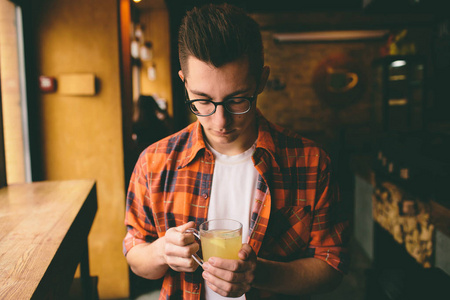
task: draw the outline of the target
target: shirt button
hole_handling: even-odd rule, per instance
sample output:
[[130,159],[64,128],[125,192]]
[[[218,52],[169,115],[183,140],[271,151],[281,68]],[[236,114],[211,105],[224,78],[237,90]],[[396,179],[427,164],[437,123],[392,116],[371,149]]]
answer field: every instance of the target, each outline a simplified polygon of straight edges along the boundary
[[204,199],[207,199],[208,198],[208,194],[207,193],[203,193],[202,195]]
[[199,285],[198,284],[194,284],[194,290],[198,290],[199,289]]

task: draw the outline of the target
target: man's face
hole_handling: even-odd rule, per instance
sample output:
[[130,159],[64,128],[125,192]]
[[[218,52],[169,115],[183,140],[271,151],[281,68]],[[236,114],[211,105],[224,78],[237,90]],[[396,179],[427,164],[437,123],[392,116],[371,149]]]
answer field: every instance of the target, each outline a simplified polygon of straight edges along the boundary
[[[250,97],[256,95],[257,83],[254,77],[250,75],[248,60],[244,59],[229,63],[219,68],[214,67],[191,56],[188,59],[188,73],[186,78],[181,70],[179,73],[181,79],[185,81],[189,99],[207,99],[217,102],[221,102],[233,97]],[[216,150],[222,154],[233,155],[241,153],[250,148],[257,138],[256,117],[256,101],[254,101],[249,112],[241,115],[230,114],[222,105],[217,106],[216,112],[210,116],[204,117],[196,116],[203,127],[203,131],[209,144]]]

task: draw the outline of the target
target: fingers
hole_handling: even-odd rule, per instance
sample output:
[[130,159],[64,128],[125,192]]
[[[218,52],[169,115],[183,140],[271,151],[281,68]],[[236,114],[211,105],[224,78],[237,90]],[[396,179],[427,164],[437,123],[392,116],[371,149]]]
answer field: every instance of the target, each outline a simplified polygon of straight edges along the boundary
[[195,253],[199,250],[199,245],[195,242],[195,238],[192,233],[185,234],[185,232],[187,229],[195,227],[195,222],[189,222],[180,226],[168,229],[165,235],[165,240],[164,255],[167,265],[176,271],[183,272],[194,272],[198,268],[198,264],[192,259],[191,255]]
[[[223,273],[221,275],[228,279],[232,278],[232,282],[228,281],[223,278],[217,277],[211,273],[204,271],[202,275],[205,280],[206,284],[214,291],[220,295],[226,297],[240,297],[251,289],[251,281],[243,280],[239,280],[240,277],[246,275],[242,274],[235,275]],[[232,273],[231,271],[227,273]]]
[[256,266],[256,262],[257,258],[255,253],[251,247],[251,246],[247,244],[243,244],[241,249],[238,255],[240,260],[223,259],[215,257],[209,259],[208,263],[216,268],[227,270],[234,272],[240,272],[253,271]]
[[217,293],[226,297],[238,297],[250,290],[254,277],[254,272],[256,268],[256,264],[257,260],[256,255],[252,249],[248,244],[244,244],[239,253],[240,260],[233,260],[217,258],[218,257],[211,258],[203,264],[203,277],[208,286]]
[[183,258],[190,258],[192,254],[196,253],[199,249],[199,245],[197,243],[183,244],[182,245],[171,243],[166,242],[165,249],[165,254],[169,256],[177,256]]
[[194,272],[199,266],[191,257],[187,258],[180,257],[176,256],[167,256],[166,259],[168,265],[174,270],[180,272]]
[[208,260],[208,267],[224,270],[238,273],[239,272],[243,272],[247,270],[247,264],[244,263],[240,260],[222,259],[217,257],[213,257]]
[[[203,264],[203,269],[209,274],[226,281],[232,283],[253,282],[254,276],[254,272],[256,265],[252,263],[235,260],[217,259],[211,259]],[[213,261],[214,265],[211,264]]]

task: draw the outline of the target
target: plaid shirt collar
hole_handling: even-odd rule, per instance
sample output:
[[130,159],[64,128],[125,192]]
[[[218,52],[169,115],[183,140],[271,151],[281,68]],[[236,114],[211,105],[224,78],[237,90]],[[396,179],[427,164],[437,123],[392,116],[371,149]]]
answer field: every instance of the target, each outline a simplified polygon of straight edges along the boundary
[[[178,168],[183,168],[193,161],[200,151],[209,151],[206,146],[203,133],[202,126],[198,120],[190,126],[193,126],[191,135],[189,137],[188,149],[182,153],[182,156],[180,160],[181,164]],[[257,153],[262,150],[270,154],[273,158],[276,163],[277,161],[276,148],[272,137],[269,131],[269,124],[268,122],[258,109],[257,110],[258,136],[256,143],[256,148],[258,149],[254,152]],[[259,155],[260,156],[264,155],[261,152]]]

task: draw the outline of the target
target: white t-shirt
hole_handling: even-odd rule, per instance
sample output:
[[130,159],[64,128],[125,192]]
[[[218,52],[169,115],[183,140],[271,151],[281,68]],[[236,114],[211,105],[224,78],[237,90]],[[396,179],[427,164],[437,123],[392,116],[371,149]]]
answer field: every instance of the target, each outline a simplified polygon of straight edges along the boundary
[[[233,219],[241,222],[243,226],[242,237],[243,244],[247,242],[249,231],[249,227],[255,190],[256,188],[258,173],[254,166],[251,158],[256,146],[254,145],[246,151],[240,154],[232,156],[224,155],[218,152],[208,145],[209,149],[212,151],[215,158],[215,164],[212,183],[211,197],[208,212],[208,220],[215,219]],[[207,300],[211,300],[230,299],[230,298],[220,296],[205,285],[205,295]],[[241,297],[231,299],[245,299],[245,294]]]

